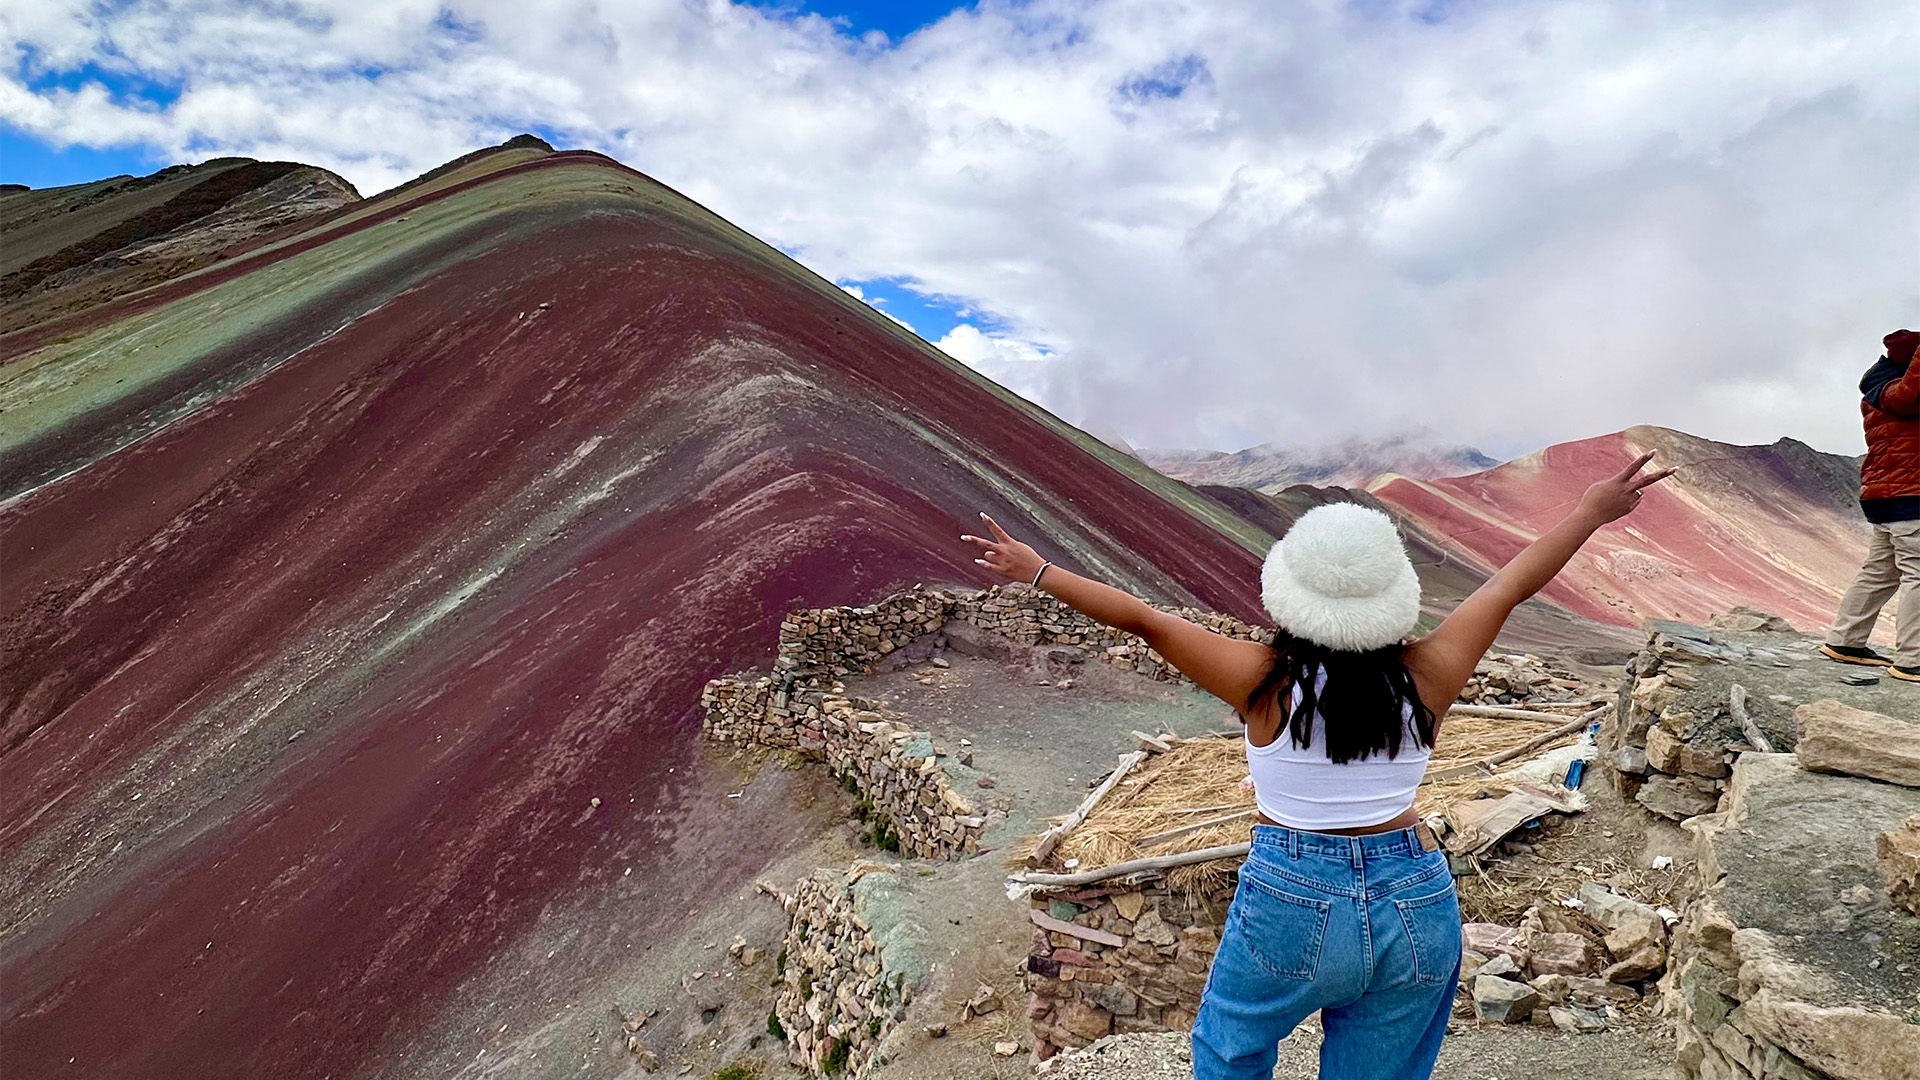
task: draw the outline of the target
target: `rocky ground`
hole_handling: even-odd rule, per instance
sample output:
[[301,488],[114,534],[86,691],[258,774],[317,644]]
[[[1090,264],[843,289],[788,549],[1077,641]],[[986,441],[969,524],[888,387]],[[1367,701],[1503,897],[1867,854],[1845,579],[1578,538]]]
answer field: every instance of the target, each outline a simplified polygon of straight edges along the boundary
[[[994,786],[976,793],[992,813],[983,856],[958,862],[907,861],[894,902],[928,932],[927,978],[873,1076],[887,1080],[952,1080],[1025,1075],[1028,1041],[1019,973],[1028,946],[1025,910],[1005,899],[1003,853],[1014,841],[1071,807],[1132,743],[1130,732],[1170,730],[1189,736],[1233,726],[1232,712],[1214,698],[1176,684],[1150,682],[1100,664],[1067,662],[984,638],[960,646],[981,656],[949,651],[940,660],[847,680],[847,692],[909,714],[941,744],[967,755]],[[778,906],[764,895],[731,899],[702,918],[665,957],[659,988],[662,1012],[635,1033],[641,1060],[666,1074],[709,1075],[730,1065],[767,1078],[798,1076],[763,1029],[773,971],[765,959],[749,978],[683,980],[695,969],[721,967],[733,926],[742,926],[749,948],[769,955],[779,947]],[[1659,855],[1678,851],[1685,838],[1677,829],[1646,830],[1644,815],[1602,785],[1594,784],[1592,809],[1518,836],[1461,888],[1489,910],[1524,909],[1542,890],[1571,892],[1586,878],[1626,880]],[[1591,1077],[1660,1078],[1673,1052],[1657,1021],[1629,1007],[1606,1032],[1572,1036],[1546,1026],[1485,1024],[1464,1011],[1443,1062],[1443,1077],[1522,1077],[1583,1073]],[[854,857],[891,858],[861,843],[850,820],[765,876],[783,889],[813,866],[844,865]],[[752,778],[748,794],[794,769],[781,757],[717,754]],[[1305,1029],[1284,1046],[1282,1075],[1297,1075],[1313,1058],[1316,1033]],[[971,1016],[964,1005],[985,987],[991,1011]],[[716,996],[728,996],[705,1026],[696,1022]]]
[[[1451,1033],[1444,1044],[1434,1075],[1437,1080],[1562,1080],[1571,1076],[1596,1080],[1672,1080],[1672,1044],[1659,1025],[1646,1025],[1630,1031],[1617,1031],[1602,1039],[1529,1029],[1465,1029]],[[1193,1075],[1187,1037],[1178,1033],[1113,1036],[1082,1050],[1064,1054],[1036,1070],[1036,1080],[1173,1080]],[[1296,1078],[1316,1075],[1319,1032],[1306,1025],[1281,1043],[1274,1077]]]

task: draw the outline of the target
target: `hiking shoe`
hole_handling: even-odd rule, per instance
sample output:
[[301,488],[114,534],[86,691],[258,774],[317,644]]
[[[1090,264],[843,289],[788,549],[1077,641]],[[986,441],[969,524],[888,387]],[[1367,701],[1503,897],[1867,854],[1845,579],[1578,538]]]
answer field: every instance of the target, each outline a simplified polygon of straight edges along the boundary
[[1888,674],[1896,679],[1920,683],[1920,666],[1889,665]]
[[1837,662],[1873,666],[1891,666],[1890,660],[1867,647],[1824,644],[1818,649],[1821,654]]

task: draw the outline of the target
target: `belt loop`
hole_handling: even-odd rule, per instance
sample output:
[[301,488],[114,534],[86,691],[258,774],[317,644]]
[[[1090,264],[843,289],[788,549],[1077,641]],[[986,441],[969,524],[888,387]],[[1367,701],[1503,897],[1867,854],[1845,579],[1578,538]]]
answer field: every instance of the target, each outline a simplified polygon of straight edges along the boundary
[[1299,831],[1288,827],[1287,832],[1288,848],[1290,859],[1294,861],[1298,861],[1300,854]]
[[1358,836],[1349,837],[1352,865],[1357,869],[1363,869],[1365,864],[1362,838]]

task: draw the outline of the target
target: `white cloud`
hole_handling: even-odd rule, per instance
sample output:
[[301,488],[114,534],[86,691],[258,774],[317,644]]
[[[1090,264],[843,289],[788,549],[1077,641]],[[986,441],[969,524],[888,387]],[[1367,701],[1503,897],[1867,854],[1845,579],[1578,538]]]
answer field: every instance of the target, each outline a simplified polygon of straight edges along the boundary
[[[235,152],[335,167],[370,192],[533,125],[610,153],[686,192],[835,280],[901,279],[989,314],[995,333],[957,327],[940,344],[1068,418],[1148,446],[1301,444],[1420,428],[1500,453],[1651,421],[1740,442],[1794,435],[1831,450],[1859,446],[1852,386],[1888,328],[1920,323],[1910,251],[1920,217],[1916,20],[1901,5],[1859,0],[1741,0],[1653,6],[1634,0],[1460,4],[1431,26],[1410,5],[1246,0],[983,0],[889,48],[816,17],[791,18],[713,0],[403,3],[308,0],[268,7],[235,0],[125,4],[62,2],[0,8],[0,46],[20,60],[0,82],[0,118],[53,141],[145,143],[181,160]],[[178,102],[158,110],[93,90],[28,94],[25,78],[87,62],[183,89]]]
[[879,297],[868,297],[859,284],[841,283],[839,286],[842,290],[871,307],[877,312],[911,332],[917,333],[912,324],[884,309],[884,299]]
[[1039,396],[1036,391],[1044,385],[1043,365],[1054,354],[1036,343],[1001,334],[988,333],[969,323],[959,323],[933,344],[948,355],[980,371],[1000,384],[1031,398]]

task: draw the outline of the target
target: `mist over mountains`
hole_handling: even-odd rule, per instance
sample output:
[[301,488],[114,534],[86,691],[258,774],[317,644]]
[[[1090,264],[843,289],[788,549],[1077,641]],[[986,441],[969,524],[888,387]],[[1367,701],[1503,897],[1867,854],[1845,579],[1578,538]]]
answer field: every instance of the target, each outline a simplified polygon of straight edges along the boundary
[[1382,475],[1393,474],[1425,479],[1464,475],[1496,466],[1498,461],[1469,446],[1438,446],[1419,435],[1407,435],[1370,440],[1355,438],[1324,446],[1307,448],[1268,443],[1235,452],[1183,449],[1138,449],[1135,454],[1162,473],[1189,483],[1230,485],[1273,491],[1297,484],[1367,488]]

